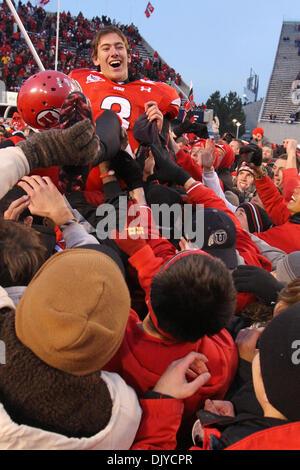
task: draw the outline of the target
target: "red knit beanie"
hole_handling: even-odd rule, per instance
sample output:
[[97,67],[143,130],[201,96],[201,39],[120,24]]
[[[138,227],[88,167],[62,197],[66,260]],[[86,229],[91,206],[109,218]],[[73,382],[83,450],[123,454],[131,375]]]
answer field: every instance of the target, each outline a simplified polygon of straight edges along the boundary
[[258,127],[254,129],[252,133],[254,135],[259,134],[264,135],[264,131],[263,128],[259,127]]

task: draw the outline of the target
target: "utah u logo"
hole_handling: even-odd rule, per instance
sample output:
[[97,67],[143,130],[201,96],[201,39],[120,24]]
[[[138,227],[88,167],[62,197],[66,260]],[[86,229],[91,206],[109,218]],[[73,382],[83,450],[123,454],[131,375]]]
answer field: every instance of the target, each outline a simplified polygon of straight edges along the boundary
[[212,233],[209,237],[208,242],[208,246],[210,247],[216,245],[222,245],[225,243],[226,243],[228,236],[227,238],[227,233],[222,229],[221,229]]
[[53,127],[54,125],[58,125],[59,121],[59,110],[55,109],[49,109],[41,112],[37,115],[36,120],[40,127],[41,126],[47,128]]

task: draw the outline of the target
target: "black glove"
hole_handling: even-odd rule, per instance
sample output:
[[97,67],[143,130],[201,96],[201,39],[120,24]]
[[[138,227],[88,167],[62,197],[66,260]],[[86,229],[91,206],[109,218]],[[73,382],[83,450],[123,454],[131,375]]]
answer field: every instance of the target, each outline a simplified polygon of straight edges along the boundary
[[257,266],[247,265],[240,265],[233,271],[232,275],[237,292],[246,292],[252,294],[267,305],[271,305],[277,302],[278,294],[285,285],[278,281],[274,276],[264,269]]
[[99,163],[111,160],[119,151],[121,147],[121,125],[118,117],[116,113],[110,110],[105,110],[96,120],[96,133],[100,139],[100,142],[102,146],[101,155],[100,153]]
[[110,169],[113,169],[118,177],[122,179],[126,184],[129,190],[130,191],[139,187],[143,187],[142,176],[142,172],[141,168],[137,162],[125,151],[120,150],[116,156],[111,159]]
[[161,144],[161,139],[158,130],[157,125],[155,121],[150,122],[147,117],[146,113],[142,113],[136,120],[133,127],[133,134],[135,138],[140,144],[144,146],[148,146],[152,144]]
[[61,107],[59,120],[60,124],[60,128],[64,129],[70,127],[75,124],[75,123],[88,118],[93,124],[93,120],[90,101],[87,98],[82,92],[76,91],[69,94],[66,98]]
[[250,144],[240,148],[239,156],[240,155],[245,156],[245,161],[248,163],[252,163],[257,167],[261,166],[262,162],[262,149],[258,146],[255,144]]
[[74,191],[83,191],[89,174],[90,169],[89,165],[81,165],[79,166],[67,166],[59,167],[58,174],[58,183],[59,187],[63,193],[70,193]]
[[[82,92],[76,91],[69,94],[63,103],[60,112],[60,116],[59,120],[61,129],[71,128],[76,123],[85,119],[89,119],[93,124],[93,120],[90,102]],[[65,193],[69,193],[74,191],[83,190],[90,170],[90,165],[82,165],[76,166],[70,165],[66,165],[59,168],[58,180],[59,188]]]
[[136,154],[136,161],[138,164],[142,172],[143,172],[146,159],[148,158],[148,147],[146,146],[140,145]]
[[194,133],[193,129],[194,123],[193,124],[190,120],[186,119],[178,125],[173,128],[173,131],[176,136],[176,138],[179,138],[182,134],[187,133]]
[[228,132],[223,135],[221,140],[225,141],[227,144],[231,144],[229,143],[235,138],[234,135]]
[[168,152],[164,147],[157,145],[151,145],[151,150],[155,160],[155,173],[160,183],[175,183],[183,187],[186,182],[191,176],[184,170],[173,161]]
[[30,171],[40,167],[47,168],[53,166],[76,165],[85,165],[89,163],[95,164],[99,163],[99,139],[95,133],[95,129],[92,123],[88,118],[75,124],[71,127],[66,129],[52,129],[34,134],[24,141],[15,144],[22,149],[28,161],[30,167]]
[[193,133],[199,138],[208,139],[209,137],[207,126],[206,124],[198,123],[194,122],[192,126],[192,133]]

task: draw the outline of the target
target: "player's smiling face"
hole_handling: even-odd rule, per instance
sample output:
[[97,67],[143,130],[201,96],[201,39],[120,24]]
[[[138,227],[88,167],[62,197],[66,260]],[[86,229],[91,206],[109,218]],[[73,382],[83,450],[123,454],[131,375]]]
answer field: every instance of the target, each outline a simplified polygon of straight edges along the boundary
[[109,79],[116,82],[120,82],[125,81],[128,77],[128,64],[131,60],[130,56],[127,51],[124,43],[119,35],[115,33],[109,33],[100,38],[97,51],[97,58],[93,60],[94,64],[100,66],[101,72]]

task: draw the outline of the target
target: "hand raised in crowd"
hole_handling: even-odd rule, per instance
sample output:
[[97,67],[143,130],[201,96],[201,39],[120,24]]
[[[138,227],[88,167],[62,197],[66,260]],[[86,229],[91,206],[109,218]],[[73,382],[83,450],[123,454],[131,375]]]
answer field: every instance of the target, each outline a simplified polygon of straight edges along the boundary
[[149,121],[152,122],[156,120],[158,130],[159,134],[162,130],[163,124],[163,115],[161,111],[159,110],[158,105],[155,101],[150,101],[146,103],[145,104],[145,112],[147,116]]
[[29,209],[32,214],[51,219],[56,225],[61,225],[74,217],[61,193],[58,190],[49,177],[41,177],[37,175],[25,176],[20,180],[18,184],[27,194],[30,198],[30,202],[28,206]]
[[240,150],[239,154],[245,156],[245,161],[255,170],[262,165],[262,150],[258,145],[254,144],[248,144],[248,145],[241,147]]
[[192,124],[192,133],[194,133],[197,137],[205,139],[208,139],[209,137],[207,126],[208,125],[201,123],[195,122],[193,123]]
[[233,280],[237,291],[250,293],[267,305],[276,304],[279,291],[285,286],[277,280],[274,276],[264,269],[258,266],[246,265],[239,265],[232,273]]
[[174,127],[173,131],[176,137],[177,138],[181,136],[182,134],[187,133],[192,133],[194,128],[194,123],[192,123],[189,119],[185,119],[185,120],[181,122],[176,126]]
[[[30,198],[27,194],[17,199],[12,202],[4,213],[3,217],[7,220],[11,220],[18,221],[20,217],[24,210],[29,208],[30,202]],[[27,225],[31,226],[33,220],[31,216],[27,216],[24,220],[24,224]]]
[[[183,399],[192,396],[197,390],[208,382],[211,376],[206,367],[207,358],[202,354],[195,352],[190,352],[188,355],[178,360],[172,362],[160,378],[153,389],[155,391],[162,394],[171,396],[178,399]],[[190,382],[189,379],[193,379]]]
[[218,116],[215,116],[212,121],[212,129],[214,134],[217,134],[219,131],[220,122]]
[[183,237],[181,237],[179,244],[181,251],[190,250],[194,251],[198,249],[199,248],[194,248],[191,243],[191,242],[187,240]]
[[234,417],[235,413],[233,404],[229,401],[219,400],[213,400],[207,399],[204,406],[204,410],[208,411],[217,415]]
[[214,164],[216,156],[214,150],[215,152],[215,144],[213,140],[211,139],[207,139],[206,142],[204,151],[201,152],[201,157],[203,169],[206,171],[213,171],[214,169]]
[[252,363],[253,359],[255,355],[258,351],[257,347],[257,342],[259,337],[263,331],[264,327],[258,328],[247,328],[240,330],[237,336],[235,341],[238,349],[240,358]]
[[298,143],[297,140],[293,139],[285,139],[283,142],[284,148],[286,148],[286,151],[287,153],[292,152],[296,152]]

